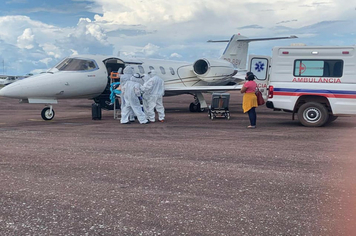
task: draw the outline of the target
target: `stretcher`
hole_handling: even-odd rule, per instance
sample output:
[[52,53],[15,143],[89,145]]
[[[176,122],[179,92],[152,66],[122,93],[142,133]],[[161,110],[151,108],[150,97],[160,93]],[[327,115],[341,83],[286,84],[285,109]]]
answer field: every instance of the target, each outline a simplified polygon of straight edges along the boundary
[[226,119],[230,119],[229,105],[230,95],[229,93],[213,93],[212,95],[212,99],[210,107],[209,105],[208,115],[210,118],[212,120],[218,117],[221,117]]

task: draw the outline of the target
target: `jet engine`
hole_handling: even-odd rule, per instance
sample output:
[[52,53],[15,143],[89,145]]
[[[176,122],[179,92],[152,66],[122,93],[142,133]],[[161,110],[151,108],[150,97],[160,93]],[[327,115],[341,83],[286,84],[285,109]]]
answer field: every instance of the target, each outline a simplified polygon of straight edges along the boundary
[[226,77],[230,77],[236,74],[237,73],[237,69],[233,66],[233,64],[227,61],[223,60],[212,59],[208,59],[202,58],[204,59],[198,59],[193,65],[193,70],[197,77],[202,80],[208,82],[213,82],[217,80],[221,80],[221,79]]

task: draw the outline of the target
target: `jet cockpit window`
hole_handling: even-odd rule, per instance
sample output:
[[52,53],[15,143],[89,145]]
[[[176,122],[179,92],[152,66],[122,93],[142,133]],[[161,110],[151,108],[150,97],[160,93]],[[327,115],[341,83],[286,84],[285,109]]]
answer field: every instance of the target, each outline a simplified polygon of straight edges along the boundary
[[60,71],[83,71],[94,70],[98,68],[95,62],[91,60],[80,59],[72,58],[68,58],[64,60],[56,66],[54,67]]
[[161,66],[159,67],[162,74],[166,74],[164,67]]

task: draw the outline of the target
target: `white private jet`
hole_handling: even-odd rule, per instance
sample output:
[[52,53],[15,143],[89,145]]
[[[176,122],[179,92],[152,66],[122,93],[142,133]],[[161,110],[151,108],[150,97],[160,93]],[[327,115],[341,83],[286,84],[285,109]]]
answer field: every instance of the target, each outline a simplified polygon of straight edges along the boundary
[[[190,104],[190,111],[200,111],[207,107],[204,97],[202,93],[217,91],[240,90],[242,85],[226,85],[235,80],[238,70],[245,72],[249,42],[255,41],[296,38],[296,36],[252,39],[237,34],[232,36],[230,40],[208,41],[209,42],[229,42],[222,56],[218,59],[201,58],[192,63],[187,62],[149,59],[134,59],[124,60],[114,56],[92,55],[77,55],[66,58],[45,73],[39,74],[6,86],[0,90],[0,96],[19,99],[21,103],[39,103],[46,104],[46,107],[42,110],[41,115],[44,120],[52,120],[55,114],[51,104],[57,104],[57,99],[89,98],[100,104],[105,109],[113,109],[113,105],[110,102],[110,85],[111,81],[109,76],[111,71],[118,71],[128,65],[132,66],[136,72],[143,74],[154,68],[157,73],[165,82],[165,96],[170,96],[184,94],[192,94],[196,100]],[[245,74],[240,71],[239,75],[243,79]]]

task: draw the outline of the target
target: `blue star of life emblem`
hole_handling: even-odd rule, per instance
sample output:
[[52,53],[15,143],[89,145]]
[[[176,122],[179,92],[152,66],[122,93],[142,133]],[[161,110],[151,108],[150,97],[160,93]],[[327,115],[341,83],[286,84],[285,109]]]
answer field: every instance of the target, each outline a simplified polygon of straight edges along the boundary
[[256,63],[255,64],[255,69],[256,71],[260,72],[264,70],[265,64],[260,61]]

